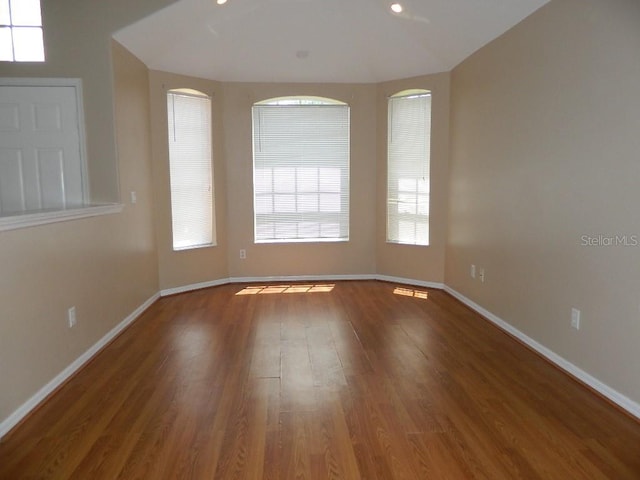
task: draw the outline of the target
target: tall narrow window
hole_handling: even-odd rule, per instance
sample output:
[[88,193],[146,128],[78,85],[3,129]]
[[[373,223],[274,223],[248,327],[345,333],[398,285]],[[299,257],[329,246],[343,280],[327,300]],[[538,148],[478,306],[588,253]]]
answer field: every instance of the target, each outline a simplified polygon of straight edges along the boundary
[[170,169],[170,181],[173,239],[173,250],[180,250],[214,245],[215,241],[211,133],[211,102],[209,97],[197,91],[188,89],[179,89],[168,92],[167,96]]
[[429,245],[430,155],[431,105],[431,93],[424,90],[407,90],[388,98],[388,123],[387,216],[387,241],[393,243],[420,245]]
[[349,105],[334,100],[314,97],[287,97],[258,103],[253,106],[254,205],[254,230],[256,243],[322,241],[347,241],[349,236]]
[[41,62],[45,61],[40,0],[0,0],[0,61],[21,62]]

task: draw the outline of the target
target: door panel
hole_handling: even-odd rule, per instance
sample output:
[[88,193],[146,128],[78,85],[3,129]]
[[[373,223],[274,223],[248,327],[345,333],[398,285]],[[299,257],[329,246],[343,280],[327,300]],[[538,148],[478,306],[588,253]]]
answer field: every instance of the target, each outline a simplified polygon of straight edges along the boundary
[[84,166],[81,154],[79,121],[76,88],[72,86],[0,86],[0,215],[42,210],[59,209],[83,206],[85,194],[83,184]]
[[0,205],[4,214],[9,214],[18,213],[26,209],[24,186],[22,152],[18,149],[1,148],[0,151]]

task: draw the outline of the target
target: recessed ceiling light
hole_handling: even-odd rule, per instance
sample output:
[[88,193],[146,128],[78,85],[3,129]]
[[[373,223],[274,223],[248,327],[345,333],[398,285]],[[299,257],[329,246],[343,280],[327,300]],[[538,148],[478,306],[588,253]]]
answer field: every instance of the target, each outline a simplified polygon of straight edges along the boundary
[[401,13],[403,10],[403,8],[401,4],[399,3],[393,3],[392,5],[391,3],[390,9],[395,13]]
[[228,1],[226,0],[216,0],[216,2],[218,5],[222,5],[226,3]]

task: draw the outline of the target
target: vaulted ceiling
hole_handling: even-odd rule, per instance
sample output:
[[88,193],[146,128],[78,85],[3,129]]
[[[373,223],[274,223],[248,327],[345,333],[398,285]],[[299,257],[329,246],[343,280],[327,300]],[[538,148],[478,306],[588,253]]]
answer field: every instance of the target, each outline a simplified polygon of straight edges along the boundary
[[392,0],[230,0],[219,6],[215,0],[181,0],[117,32],[115,38],[153,69],[223,81],[371,83],[450,70],[471,54],[506,31],[545,4],[549,0],[399,0],[403,7],[402,13],[393,13],[390,8]]

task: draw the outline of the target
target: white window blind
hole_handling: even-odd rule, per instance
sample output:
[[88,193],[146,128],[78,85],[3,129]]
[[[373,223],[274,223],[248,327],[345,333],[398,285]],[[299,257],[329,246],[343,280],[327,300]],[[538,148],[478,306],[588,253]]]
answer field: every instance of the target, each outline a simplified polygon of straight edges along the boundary
[[409,91],[390,97],[388,103],[388,154],[387,231],[387,242],[420,245],[429,245],[430,156],[431,104],[431,93],[426,91]]
[[256,243],[320,241],[347,241],[349,236],[349,106],[341,103],[322,103],[317,100],[297,100],[293,97],[253,105],[254,200],[254,230]]
[[45,58],[41,15],[40,0],[0,0],[0,61],[21,62],[44,62]]
[[173,250],[179,250],[213,245],[215,241],[214,224],[212,156],[211,137],[211,102],[209,97],[172,89],[167,95],[169,152],[170,160],[170,181],[173,239]]

